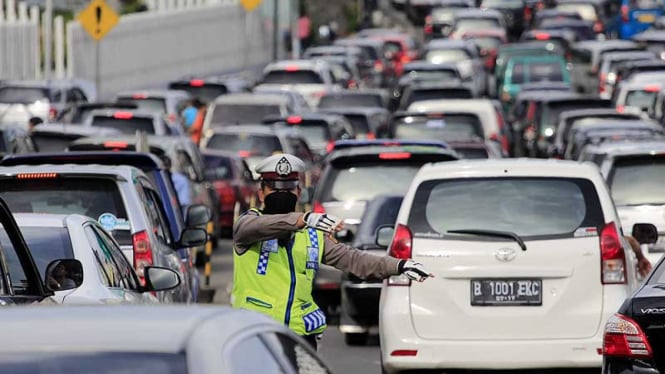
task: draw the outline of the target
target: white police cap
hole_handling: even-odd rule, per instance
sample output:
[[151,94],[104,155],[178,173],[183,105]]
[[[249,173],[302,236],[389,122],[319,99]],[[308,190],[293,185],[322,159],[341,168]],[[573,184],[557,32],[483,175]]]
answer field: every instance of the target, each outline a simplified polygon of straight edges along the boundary
[[305,172],[305,165],[303,161],[297,157],[290,154],[277,154],[266,158],[256,165],[255,169],[256,173],[260,174],[263,180],[298,180],[299,174]]

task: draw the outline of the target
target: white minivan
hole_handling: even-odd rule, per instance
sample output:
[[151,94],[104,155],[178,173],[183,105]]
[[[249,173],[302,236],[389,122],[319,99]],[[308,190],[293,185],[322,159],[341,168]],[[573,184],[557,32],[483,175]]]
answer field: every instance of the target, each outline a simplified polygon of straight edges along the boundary
[[403,201],[390,242],[392,226],[378,228],[377,242],[389,242],[389,255],[422,263],[435,276],[422,283],[412,282],[403,276],[395,276],[384,281],[380,304],[380,337],[382,365],[385,372],[392,373],[415,369],[480,369],[600,368],[602,363],[603,329],[605,322],[637,285],[634,254],[623,238],[618,216],[603,178],[595,165],[567,161],[514,159],[510,160],[467,160],[424,165],[415,177]]

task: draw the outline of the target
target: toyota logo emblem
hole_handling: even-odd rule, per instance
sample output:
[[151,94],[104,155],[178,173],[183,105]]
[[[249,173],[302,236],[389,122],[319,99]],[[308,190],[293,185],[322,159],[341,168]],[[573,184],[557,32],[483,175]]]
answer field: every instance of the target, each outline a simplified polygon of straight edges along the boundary
[[502,262],[508,262],[514,260],[516,256],[516,252],[514,249],[508,248],[503,248],[498,250],[494,253],[494,254],[497,259]]

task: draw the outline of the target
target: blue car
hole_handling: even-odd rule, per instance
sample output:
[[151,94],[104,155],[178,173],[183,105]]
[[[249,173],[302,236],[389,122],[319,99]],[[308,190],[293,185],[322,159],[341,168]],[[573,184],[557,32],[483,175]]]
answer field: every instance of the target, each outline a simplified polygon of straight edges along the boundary
[[619,18],[619,37],[622,39],[630,39],[633,35],[649,29],[655,23],[658,18],[664,14],[664,5],[663,0],[622,0]]

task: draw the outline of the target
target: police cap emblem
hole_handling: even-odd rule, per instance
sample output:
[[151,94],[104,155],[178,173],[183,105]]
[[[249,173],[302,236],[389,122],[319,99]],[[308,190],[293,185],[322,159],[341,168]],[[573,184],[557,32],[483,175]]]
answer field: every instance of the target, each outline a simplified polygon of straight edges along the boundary
[[281,177],[287,177],[292,171],[292,166],[291,164],[286,157],[282,157],[276,165],[275,172]]

